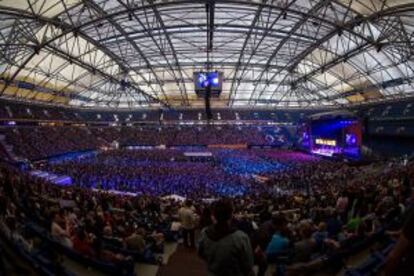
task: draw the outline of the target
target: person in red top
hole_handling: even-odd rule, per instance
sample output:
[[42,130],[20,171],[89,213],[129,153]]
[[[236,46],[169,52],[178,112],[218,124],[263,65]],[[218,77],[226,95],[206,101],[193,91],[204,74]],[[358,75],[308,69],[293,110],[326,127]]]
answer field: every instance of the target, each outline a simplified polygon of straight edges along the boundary
[[72,240],[73,244],[73,249],[77,251],[77,252],[87,256],[92,257],[95,255],[93,249],[92,249],[90,241],[87,234],[84,230],[85,229],[78,229],[78,230]]

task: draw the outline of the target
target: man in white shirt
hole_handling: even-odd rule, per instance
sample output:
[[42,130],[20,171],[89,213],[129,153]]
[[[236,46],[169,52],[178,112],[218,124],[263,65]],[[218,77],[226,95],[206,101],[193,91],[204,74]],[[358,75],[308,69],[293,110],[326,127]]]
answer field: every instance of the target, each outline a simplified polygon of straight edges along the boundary
[[195,239],[194,235],[196,223],[196,215],[192,206],[192,202],[190,200],[186,200],[183,206],[179,209],[178,214],[182,227],[183,241],[184,239],[184,246],[188,247],[195,248]]

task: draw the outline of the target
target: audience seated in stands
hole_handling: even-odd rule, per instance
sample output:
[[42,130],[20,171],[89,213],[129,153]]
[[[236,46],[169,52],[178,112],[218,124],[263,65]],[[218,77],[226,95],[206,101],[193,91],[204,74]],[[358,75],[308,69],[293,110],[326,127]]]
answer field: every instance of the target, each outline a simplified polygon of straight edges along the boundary
[[[208,193],[202,183],[190,181],[183,185],[189,193],[177,186],[176,194],[191,197],[195,213],[204,227],[199,252],[207,260],[209,271],[216,272],[229,269],[246,273],[252,269],[253,261],[264,271],[267,266],[274,263],[286,265],[288,270],[298,269],[297,265],[302,264],[301,269],[309,268],[305,263],[323,257],[340,256],[358,244],[365,244],[374,236],[383,235],[384,229],[396,233],[400,229],[404,218],[412,207],[414,200],[412,189],[414,172],[414,164],[385,163],[368,166],[355,166],[324,160],[305,160],[305,156],[281,151],[254,151],[247,153],[246,160],[283,160],[286,155],[286,171],[266,172],[267,183],[239,182],[238,187],[248,187],[245,193],[235,195],[230,199],[215,191],[220,186],[211,186]],[[173,223],[177,221],[182,203],[170,198],[162,198],[160,193],[149,186],[139,187],[144,192],[134,196],[91,190],[89,184],[61,187],[3,165],[0,170],[0,226],[2,233],[14,241],[23,240],[29,251],[37,247],[38,242],[25,232],[25,227],[34,227],[44,231],[57,243],[81,255],[106,262],[124,264],[143,250],[160,251],[164,239],[174,237],[171,231]],[[182,162],[170,162],[170,168],[177,167],[181,174],[187,173]],[[410,240],[409,230],[403,230],[402,241]],[[398,246],[392,256],[400,256],[402,247]],[[229,253],[234,246],[240,249],[236,255]],[[213,213],[214,221],[209,221],[205,216]],[[128,189],[128,185],[118,185],[118,190]],[[105,172],[99,167],[92,172]],[[114,152],[114,156],[127,154]],[[212,205],[209,200],[219,201]]]
[[37,160],[64,154],[70,152],[93,150],[111,146],[115,142],[121,146],[142,146],[167,145],[171,146],[180,145],[212,145],[217,144],[221,145],[230,144],[257,145],[277,145],[279,146],[291,143],[289,134],[283,127],[272,127],[260,128],[256,126],[201,126],[196,128],[192,127],[171,126],[123,127],[95,127],[73,126],[45,126],[43,127],[23,126],[21,127],[8,127],[1,130],[6,137],[6,142],[13,147],[14,154],[21,158],[26,158],[30,160]]

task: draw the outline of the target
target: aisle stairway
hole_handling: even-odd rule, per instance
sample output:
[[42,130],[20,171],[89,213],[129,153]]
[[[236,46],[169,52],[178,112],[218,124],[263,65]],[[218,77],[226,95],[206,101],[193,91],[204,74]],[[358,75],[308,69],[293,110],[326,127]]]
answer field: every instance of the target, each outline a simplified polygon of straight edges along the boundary
[[159,275],[162,276],[202,276],[207,275],[204,261],[198,257],[195,249],[191,249],[187,248],[182,245],[179,245],[176,252],[172,255],[167,265],[160,268]]

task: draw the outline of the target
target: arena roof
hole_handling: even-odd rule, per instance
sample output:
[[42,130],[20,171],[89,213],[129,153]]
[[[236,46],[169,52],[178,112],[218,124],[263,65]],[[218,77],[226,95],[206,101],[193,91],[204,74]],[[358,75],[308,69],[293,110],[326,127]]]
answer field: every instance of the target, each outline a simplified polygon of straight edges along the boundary
[[195,106],[202,104],[193,91],[192,73],[207,68],[224,72],[224,86],[222,95],[212,103],[216,106],[299,106],[344,105],[391,98],[403,98],[413,95],[414,4],[413,0],[232,0],[220,1],[174,0],[0,0],[0,91],[2,97],[23,99],[70,105],[114,107]]

